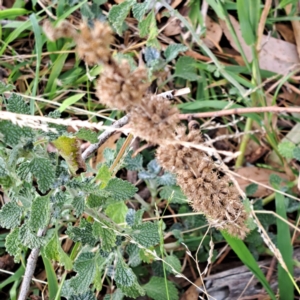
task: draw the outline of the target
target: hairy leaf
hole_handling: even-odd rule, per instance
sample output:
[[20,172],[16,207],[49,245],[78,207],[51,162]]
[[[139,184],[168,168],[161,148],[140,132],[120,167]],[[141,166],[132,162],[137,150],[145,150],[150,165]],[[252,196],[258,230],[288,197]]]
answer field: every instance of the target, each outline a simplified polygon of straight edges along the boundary
[[54,144],[54,145],[58,150],[60,154],[66,161],[69,167],[71,172],[75,175],[78,169],[81,168],[85,169],[85,165],[81,157],[81,153],[79,141],[74,137],[60,136],[59,138],[51,142]]
[[153,246],[159,243],[160,240],[158,231],[158,227],[157,223],[146,222],[139,225],[133,227],[132,238],[137,242],[143,246],[149,248],[147,247]]
[[130,198],[137,192],[137,188],[133,185],[127,181],[122,180],[118,178],[112,178],[108,183],[104,190],[111,193],[111,198],[116,199],[114,200],[121,201],[126,200]]
[[0,92],[1,94],[5,92],[13,90],[15,88],[14,86],[10,84],[6,84],[6,83],[0,80]]
[[145,292],[143,288],[136,282],[134,282],[133,285],[129,286],[127,286],[121,285],[123,286],[118,286],[124,295],[128,297],[136,299],[140,296],[144,296],[145,294]]
[[102,188],[105,187],[111,178],[111,172],[106,164],[103,164],[99,169],[96,176],[96,179],[101,180],[101,186]]
[[54,233],[52,237],[44,247],[43,250],[44,255],[50,260],[59,261],[59,249],[60,245],[58,237],[56,233]]
[[136,244],[128,244],[126,248],[126,252],[128,253],[129,257],[128,261],[128,265],[132,267],[136,267],[142,263],[139,253],[140,249]]
[[51,187],[54,182],[55,178],[55,170],[49,159],[36,157],[30,162],[28,166],[29,170],[37,180],[39,190],[43,193],[46,193]]
[[295,147],[293,150],[293,158],[298,159],[296,160],[300,161],[300,147]]
[[293,152],[295,147],[296,147],[294,143],[287,141],[283,141],[285,142],[281,142],[278,146],[278,150],[281,155],[286,158],[293,158]]
[[[92,226],[93,233],[94,237],[102,239],[101,240],[101,246],[104,251],[111,251],[112,248],[116,246],[116,235],[114,231],[113,230],[112,225],[104,220],[100,220],[103,224],[95,221]],[[109,228],[104,228],[107,227]]]
[[143,2],[145,3],[135,3],[132,8],[132,12],[134,17],[140,22],[141,22],[145,14],[146,13],[149,6],[150,2],[151,1],[147,0]]
[[[181,265],[180,261],[177,256],[173,255],[168,255],[170,256],[166,256],[164,260],[169,264],[165,264],[166,269],[171,273],[176,274],[177,271],[179,273],[181,270]],[[176,272],[174,272],[173,269],[176,271]],[[172,267],[168,266],[171,265]]]
[[258,189],[258,185],[254,183],[252,183],[248,185],[245,190],[246,194],[247,195],[249,196],[254,194],[257,190]]
[[129,155],[126,156],[124,160],[125,166],[128,170],[136,171],[140,171],[142,169],[143,165],[143,156],[140,154],[139,154],[134,157],[131,156],[132,154],[131,150],[129,154]]
[[166,49],[164,52],[164,56],[165,56],[167,62],[169,62],[177,57],[180,52],[184,52],[188,50],[188,47],[184,46],[186,45],[178,44],[170,44]]
[[75,295],[71,295],[68,299],[71,300],[96,300],[96,298],[94,294],[91,290],[90,290],[86,291],[86,292]]
[[5,245],[6,250],[10,255],[14,257],[14,261],[17,263],[20,262],[21,254],[23,248],[21,242],[19,238],[19,228],[15,228],[6,236]]
[[7,110],[11,112],[23,114],[30,114],[30,109],[29,105],[27,105],[21,96],[13,93],[10,96],[7,100],[8,101],[7,106]]
[[169,200],[171,203],[182,204],[187,203],[187,199],[186,197],[178,186],[164,186],[161,190],[159,196],[163,199]]
[[124,223],[125,221],[126,214],[128,210],[128,208],[125,204],[124,202],[119,202],[115,203],[109,204],[105,211],[106,215],[116,223],[118,224],[120,223]]
[[92,208],[99,207],[104,205],[106,201],[108,196],[111,194],[109,193],[106,195],[107,197],[98,195],[94,194],[90,194],[87,199],[86,203],[88,207]]
[[123,300],[124,296],[124,295],[120,289],[119,288],[115,290],[113,294],[106,294],[103,300]]
[[75,216],[78,217],[84,212],[85,200],[82,196],[77,196],[73,198],[72,203],[73,208],[74,206],[75,212]]
[[50,201],[48,196],[44,196],[46,197],[38,197],[34,199],[31,207],[31,213],[29,221],[29,226],[32,231],[37,231],[38,229],[42,229],[47,226],[49,221],[50,215]]
[[80,128],[78,132],[76,132],[77,139],[78,138],[93,143],[93,144],[98,142],[98,133],[95,132],[89,129],[85,128]]
[[122,259],[119,259],[116,266],[115,276],[115,280],[119,287],[120,286],[128,286],[128,287],[132,286],[137,279],[131,268],[130,268],[126,265]]
[[128,14],[130,9],[135,2],[135,0],[127,0],[118,5],[113,5],[109,11],[108,18],[109,20],[112,24],[118,34],[121,35],[122,33],[123,22],[124,22]]
[[156,38],[158,34],[158,28],[157,28],[155,16],[154,11],[151,11],[144,20],[139,23],[138,26],[140,33],[140,37],[146,37],[148,34],[148,41],[152,41],[152,40],[156,39]]
[[39,248],[43,246],[44,245],[46,240],[45,239],[44,237],[39,237],[35,234],[37,233],[32,232],[29,227],[25,224],[20,227],[19,236],[19,238],[22,244],[27,247],[31,249],[35,248]]
[[188,56],[183,56],[179,58],[175,65],[175,73],[174,75],[181,78],[191,81],[195,81],[198,80],[198,77],[195,65],[196,61],[192,58]]
[[[179,299],[178,292],[175,286],[172,282],[168,281],[166,281],[162,278],[153,276],[150,280],[146,285],[142,285],[145,290],[148,297],[154,300],[177,300]],[[168,294],[167,295],[166,289],[168,290]],[[167,284],[167,287],[164,285]]]
[[23,212],[23,208],[17,204],[18,203],[14,201],[10,201],[3,206],[0,212],[0,225],[1,227],[9,229],[17,227],[21,222],[21,217]]

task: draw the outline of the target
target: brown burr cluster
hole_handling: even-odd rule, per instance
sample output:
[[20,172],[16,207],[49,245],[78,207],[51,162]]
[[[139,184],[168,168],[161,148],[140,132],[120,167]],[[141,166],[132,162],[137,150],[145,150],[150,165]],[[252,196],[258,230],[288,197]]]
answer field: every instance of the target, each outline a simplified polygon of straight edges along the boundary
[[[211,226],[225,230],[232,235],[243,239],[249,231],[246,225],[248,215],[245,210],[237,189],[226,174],[221,174],[210,157],[200,150],[192,147],[186,147],[179,144],[163,145],[158,148],[157,153],[157,159],[162,166],[167,170],[175,173],[177,177],[177,182],[188,199],[190,204],[195,211],[202,212],[206,215],[207,219]],[[195,123],[191,122],[189,128],[189,133],[185,135],[185,127],[178,130],[178,138],[182,141],[195,144],[199,144],[203,142],[200,131],[195,127]]]
[[[114,41],[113,33],[108,24],[95,21],[92,27],[83,22],[78,33],[68,22],[61,23],[59,27],[53,28],[49,22],[45,22],[44,29],[48,37],[52,40],[62,37],[70,37],[74,39],[77,45],[77,51],[79,55],[87,64],[92,65],[100,63],[104,65],[104,70],[97,82],[96,93],[101,102],[108,107],[126,111],[130,117],[130,127],[133,134],[140,137],[149,142],[159,144],[157,151],[157,160],[163,168],[176,174],[178,184],[187,197],[191,206],[194,210],[205,214],[210,225],[219,229],[226,230],[229,234],[243,239],[249,231],[246,225],[247,215],[237,189],[228,176],[219,171],[210,157],[204,152],[191,145],[199,145],[203,142],[198,123],[194,121],[190,121],[188,133],[185,126],[180,126],[179,112],[177,108],[172,106],[168,99],[159,96],[146,94],[149,84],[146,68],[140,67],[131,72],[128,62],[124,61],[117,63],[112,56],[110,46]],[[190,147],[182,144],[181,142],[191,143]]]

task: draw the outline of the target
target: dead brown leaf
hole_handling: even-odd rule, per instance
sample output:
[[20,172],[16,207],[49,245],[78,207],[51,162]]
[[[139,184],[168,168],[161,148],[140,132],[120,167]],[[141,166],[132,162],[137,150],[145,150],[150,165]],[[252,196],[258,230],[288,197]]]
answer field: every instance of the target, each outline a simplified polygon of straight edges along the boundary
[[[293,44],[289,43],[285,41],[263,35],[261,40],[262,48],[259,55],[259,62],[261,69],[271,71],[280,74],[285,74],[289,72],[294,66],[300,62],[297,51],[297,47]],[[252,54],[251,47],[246,44],[242,36],[240,26],[238,21],[232,16],[229,17],[235,30],[238,38],[248,61],[251,62],[252,60]],[[220,20],[220,24],[223,31],[225,35],[229,41],[232,47],[237,51],[239,50],[232,37],[229,30],[226,25],[224,21]]]
[[284,39],[286,41],[290,43],[295,44],[295,39],[293,31],[290,27],[289,25],[280,23],[276,23],[278,24],[275,24],[276,29]]
[[204,43],[210,48],[216,48],[220,49],[219,43],[221,39],[222,35],[222,29],[220,25],[214,21],[208,16],[206,16],[205,24],[207,29],[206,30],[206,34],[204,38],[203,39]]
[[[255,167],[243,167],[238,169],[237,169],[235,173],[241,176],[255,181],[259,184],[260,183],[271,187],[270,183],[269,182],[269,178],[271,174],[275,174],[279,176],[283,179],[289,180],[288,175],[281,173],[272,170]],[[257,190],[252,196],[259,198],[265,197],[271,194],[273,191],[265,187],[258,185],[258,189]],[[242,178],[238,176],[235,176],[236,180],[244,192],[245,191],[247,186],[252,183],[249,180]]]

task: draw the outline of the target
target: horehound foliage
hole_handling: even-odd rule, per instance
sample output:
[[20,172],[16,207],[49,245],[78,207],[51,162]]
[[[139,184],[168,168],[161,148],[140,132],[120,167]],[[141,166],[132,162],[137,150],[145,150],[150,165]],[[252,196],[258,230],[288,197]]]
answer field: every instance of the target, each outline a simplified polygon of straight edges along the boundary
[[[147,89],[149,85],[146,68],[140,67],[131,72],[128,62],[116,62],[109,47],[114,38],[112,32],[107,24],[96,21],[92,27],[84,23],[80,26],[80,32],[74,31],[71,24],[64,22],[56,28],[51,27],[48,21],[44,26],[44,30],[48,37],[53,39],[64,36],[73,37],[76,43],[79,56],[89,65],[100,63],[104,65],[104,71],[97,83],[97,96],[102,103],[110,107],[126,111],[131,116],[130,125],[132,134],[152,143],[158,144],[157,158],[162,167],[176,174],[178,184],[186,195],[190,204],[195,211],[203,212],[206,216],[209,223],[212,227],[225,230],[232,235],[243,239],[249,231],[246,224],[248,216],[245,210],[238,191],[227,175],[219,172],[211,158],[201,150],[180,145],[181,141],[192,143],[196,145],[204,142],[200,132],[193,121],[187,132],[185,127],[179,123],[179,111],[171,105],[168,99],[154,95],[147,94]],[[175,140],[177,144],[169,142]]]

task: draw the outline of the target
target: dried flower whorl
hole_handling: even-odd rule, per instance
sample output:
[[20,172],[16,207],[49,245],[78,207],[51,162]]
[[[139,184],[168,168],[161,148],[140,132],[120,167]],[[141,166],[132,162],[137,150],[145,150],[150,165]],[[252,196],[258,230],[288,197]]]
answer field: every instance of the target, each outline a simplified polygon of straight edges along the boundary
[[102,103],[112,108],[116,108],[120,110],[127,110],[131,107],[139,104],[149,85],[147,82],[147,73],[146,69],[142,68],[138,68],[132,72],[130,72],[130,67],[128,61],[123,61],[119,64],[113,62],[109,65],[106,66],[97,83],[97,90],[96,94]]
[[175,138],[175,129],[180,120],[179,119],[179,112],[176,107],[172,107],[170,101],[165,98],[153,95],[146,95],[142,100],[140,105],[136,107],[131,111],[130,120],[130,125],[133,134],[143,138],[147,141],[160,144],[165,143],[166,140]]
[[43,30],[45,34],[49,40],[54,41],[58,39],[63,37],[66,38],[71,38],[75,39],[78,35],[76,30],[75,29],[72,25],[72,24],[66,21],[62,21],[55,29],[49,20],[45,20],[43,24]]
[[[177,174],[177,182],[188,199],[190,204],[195,211],[203,212],[206,216],[210,224],[214,227],[225,230],[232,235],[243,239],[249,231],[245,223],[248,217],[240,198],[238,191],[235,186],[231,183],[230,178],[224,174],[219,174],[211,158],[199,149],[185,147],[178,144],[179,145],[170,145],[160,146],[157,152],[157,158],[160,164],[166,169]],[[190,126],[190,133],[182,137],[181,140],[191,142],[197,144],[203,140],[199,131]],[[181,136],[183,131],[181,128]]]

